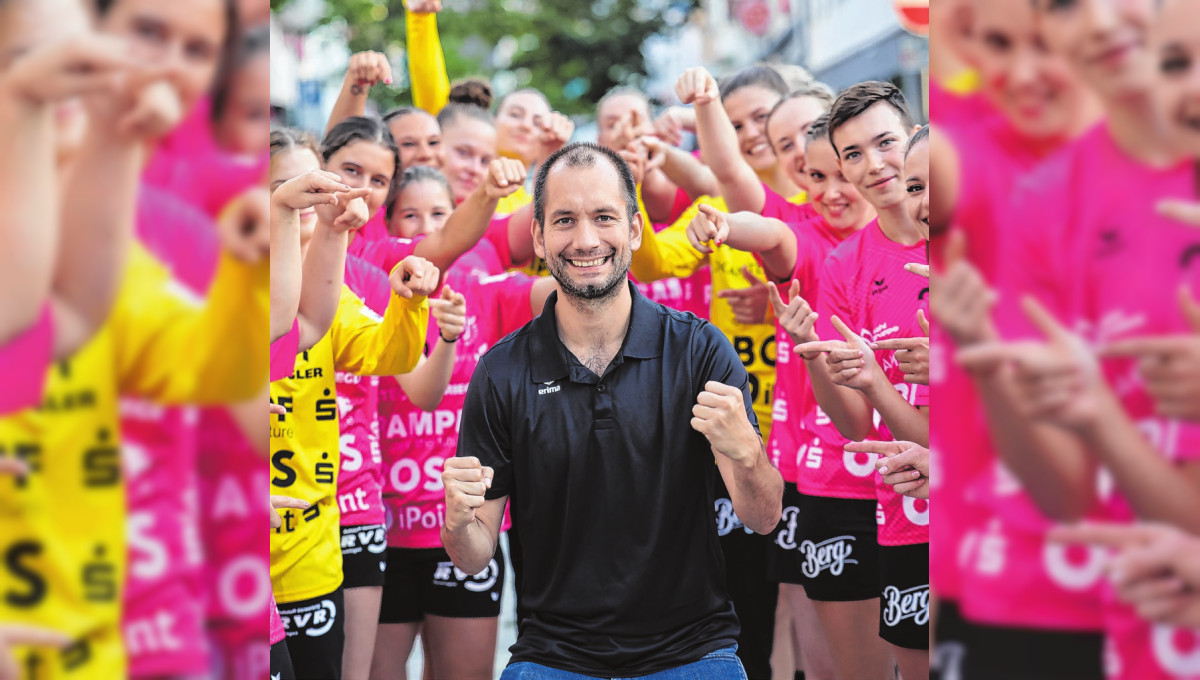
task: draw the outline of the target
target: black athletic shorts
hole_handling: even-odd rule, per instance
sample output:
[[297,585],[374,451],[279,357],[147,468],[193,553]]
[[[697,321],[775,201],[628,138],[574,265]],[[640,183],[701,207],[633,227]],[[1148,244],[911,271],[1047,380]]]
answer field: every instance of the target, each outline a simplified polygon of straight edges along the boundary
[[297,680],[340,680],[345,640],[344,590],[340,587],[332,593],[303,601],[287,603],[278,603],[278,609],[287,633],[286,643]]
[[964,619],[955,603],[939,603],[935,647],[931,660],[931,679],[936,671],[940,680],[963,678],[971,680],[1005,680],[1009,678],[1036,680],[1100,680],[1105,677],[1103,670],[1103,634],[1099,631],[1049,631],[977,624]]
[[286,641],[281,641],[270,646],[270,673],[272,680],[296,680],[296,677],[288,650]]
[[783,518],[772,535],[768,559],[768,576],[779,582],[803,585],[808,598],[815,601],[859,601],[879,597],[879,548],[877,542],[876,499],[846,499],[811,496],[799,492],[789,495],[785,484]]
[[930,606],[928,542],[913,545],[893,546],[879,546],[880,577],[880,614],[879,635],[888,642],[903,648],[922,650],[929,650],[929,628]]
[[776,606],[778,599],[778,584],[767,577],[767,559],[770,537],[748,531],[736,516],[722,477],[718,473],[715,477],[715,495],[714,504],[719,543],[725,559],[726,588],[740,623],[736,654],[741,661],[748,680],[771,680],[770,660],[774,636]]
[[475,575],[466,574],[454,566],[444,548],[417,549],[388,548],[386,573],[379,620],[381,624],[418,622],[428,614],[451,618],[489,618],[499,616],[501,595],[505,571],[505,559],[503,548],[498,545],[496,553],[486,569]]
[[387,546],[385,527],[381,525],[341,526],[341,547],[343,558],[343,589],[384,585]]

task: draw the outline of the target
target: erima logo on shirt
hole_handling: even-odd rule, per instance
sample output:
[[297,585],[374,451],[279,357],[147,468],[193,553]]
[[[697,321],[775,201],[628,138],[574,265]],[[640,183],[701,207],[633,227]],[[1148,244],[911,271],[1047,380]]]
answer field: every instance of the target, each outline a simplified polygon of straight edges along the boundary
[[885,277],[877,280],[873,280],[874,288],[871,292],[871,295],[875,295],[884,292],[889,288],[885,284]]
[[885,625],[892,627],[907,619],[911,618],[916,625],[921,626],[927,624],[929,616],[929,586],[926,584],[903,590],[891,585],[884,588],[883,595],[883,618]]
[[553,384],[557,381],[551,381],[543,383],[546,387],[541,388],[537,391],[539,395],[543,395],[547,394],[561,391],[561,386],[555,385]]
[[1192,260],[1200,256],[1200,243],[1194,243],[1187,247],[1180,256],[1180,267],[1185,269],[1188,268]]
[[1099,233],[1099,243],[1096,249],[1096,257],[1107,257],[1116,254],[1124,248],[1124,243],[1119,230],[1113,226],[1105,229]]

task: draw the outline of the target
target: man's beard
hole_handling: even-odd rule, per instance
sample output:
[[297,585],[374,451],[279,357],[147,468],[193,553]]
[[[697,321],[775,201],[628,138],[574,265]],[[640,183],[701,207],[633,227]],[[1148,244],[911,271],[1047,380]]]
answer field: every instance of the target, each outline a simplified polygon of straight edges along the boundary
[[619,286],[627,281],[632,258],[632,251],[625,251],[623,258],[619,252],[612,253],[614,269],[609,278],[598,283],[591,283],[580,286],[571,279],[568,270],[571,266],[563,256],[555,256],[547,259],[546,263],[551,274],[558,283],[563,294],[576,300],[590,302],[603,301],[616,296],[619,292]]

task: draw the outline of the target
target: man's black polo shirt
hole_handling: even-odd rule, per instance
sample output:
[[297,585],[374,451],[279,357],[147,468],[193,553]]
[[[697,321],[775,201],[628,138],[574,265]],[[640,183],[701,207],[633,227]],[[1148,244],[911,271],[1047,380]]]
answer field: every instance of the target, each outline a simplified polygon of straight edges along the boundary
[[647,300],[630,284],[633,297],[631,325],[621,348],[603,378],[599,378],[570,353],[557,335],[554,293],[540,316],[493,347],[481,360],[470,383],[462,416],[458,456],[475,456],[496,471],[487,499],[509,496],[513,522],[521,529],[523,606],[530,610],[512,650],[512,662],[526,661],[593,676],[638,676],[696,661],[709,652],[735,643],[739,627],[725,589],[724,564],[715,529],[712,490],[717,467],[708,440],[691,427],[692,409],[707,380],[714,380],[742,388],[749,421],[757,428],[744,366],[724,335],[707,322]]

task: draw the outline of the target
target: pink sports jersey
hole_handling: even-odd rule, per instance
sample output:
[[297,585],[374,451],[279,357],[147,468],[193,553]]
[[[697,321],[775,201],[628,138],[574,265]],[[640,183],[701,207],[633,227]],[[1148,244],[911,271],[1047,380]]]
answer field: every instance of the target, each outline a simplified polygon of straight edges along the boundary
[[[911,246],[900,245],[885,236],[875,219],[862,230],[849,237],[827,257],[821,273],[817,328],[819,337],[826,339],[842,338],[830,321],[835,314],[851,329],[869,342],[923,336],[916,317],[917,309],[924,309],[928,315],[928,280],[903,270],[906,263],[927,262],[925,240]],[[899,495],[874,472],[874,454],[853,459],[865,472],[867,483],[874,484],[879,504],[879,545],[908,545],[928,542],[928,502]],[[892,350],[876,352],[876,358],[892,385],[913,406],[928,406],[928,386],[907,383]],[[894,438],[876,411],[875,416],[876,438],[887,441]]]
[[373,243],[390,237],[386,224],[386,207],[381,207],[356,234],[355,241],[362,241],[364,245],[368,243]]
[[764,206],[761,212],[762,216],[778,219],[787,223],[799,223],[819,216],[810,203],[797,204],[790,202],[765,184],[762,184],[765,194]]
[[224,677],[261,678],[264,661],[261,657],[269,632],[263,612],[269,605],[276,618],[269,573],[269,509],[262,492],[270,487],[267,453],[256,451],[223,407],[202,410],[199,432],[201,520],[206,564],[204,572],[207,589],[207,630],[226,670]]
[[[876,454],[849,453],[842,450],[847,442],[815,399],[810,383],[801,398],[802,439],[794,442],[794,450],[798,490],[808,496],[856,499],[875,499],[874,480]],[[820,293],[810,304],[819,314],[817,330],[821,338],[834,339],[842,337],[827,324],[829,313],[822,283]],[[815,282],[823,282],[827,265],[831,257],[853,240],[857,243],[868,229],[878,230],[877,221],[873,221],[862,230],[851,236],[834,249],[804,276],[814,276]],[[793,276],[800,276],[799,266],[803,260],[810,263],[817,253],[806,254],[803,247],[798,249],[797,270]],[[791,354],[799,365],[803,366],[803,360]],[[821,321],[826,321],[827,330],[822,330]],[[789,337],[786,342],[790,354],[791,341]],[[777,357],[786,352],[777,348]]]
[[[1196,174],[1190,161],[1155,170],[1132,160],[1117,147],[1106,127],[1098,127],[1044,166],[1026,187],[1019,208],[1032,219],[1020,222],[1005,250],[1006,262],[1022,262],[1022,267],[1006,267],[1007,284],[1002,291],[1025,291],[1035,296],[1087,342],[1096,345],[1137,337],[1193,333],[1172,293],[1184,284],[1200,292],[1200,232],[1156,214],[1155,203],[1164,198],[1191,198]],[[1105,358],[1099,363],[1105,378],[1126,412],[1158,452],[1176,465],[1193,464],[1200,458],[1200,424],[1159,417],[1136,368],[1136,359]],[[1194,639],[1186,650],[1164,651],[1152,625],[1137,619],[1129,608],[1110,602],[1105,604],[1105,628],[1117,663],[1112,664],[1110,677],[1126,679],[1180,677],[1173,667],[1200,673]],[[1041,338],[1015,304],[1001,295],[1000,315],[1007,338]],[[1135,513],[1118,488],[1097,495],[1107,519],[1133,521]]]
[[481,240],[491,244],[501,264],[502,270],[525,264],[513,262],[508,235],[509,226],[513,214],[499,216],[494,216],[491,221]]
[[269,151],[243,157],[224,150],[216,142],[210,121],[211,111],[211,99],[207,97],[201,100],[185,120],[169,134],[161,140],[143,173],[144,181],[169,193],[213,218],[234,198],[251,187],[263,181],[269,166]]
[[[440,477],[445,459],[455,455],[462,408],[468,384],[479,360],[491,346],[532,319],[529,294],[537,278],[517,273],[480,277],[461,261],[451,268],[447,283],[466,297],[468,319],[458,345],[451,381],[440,404],[433,412],[419,410],[412,404],[394,379],[384,378],[381,385],[380,416],[384,457],[384,502],[387,508],[388,545],[392,547],[428,548],[441,546],[440,529],[444,519],[444,489]],[[439,339],[433,317],[428,335],[430,349]]]
[[270,347],[270,380],[274,381],[290,377],[294,370],[295,358],[298,353],[299,341],[299,320],[294,318],[291,330],[286,334],[273,342]]
[[414,254],[416,246],[424,236],[412,240],[388,236],[374,241],[370,241],[356,236],[351,242],[348,249],[348,254],[359,258],[388,273],[403,259]]
[[[957,599],[962,613],[972,621],[984,624],[1051,630],[1097,632],[1102,628],[1100,597],[1104,582],[1104,551],[1092,546],[1064,544],[1048,541],[1044,531],[1028,531],[1005,522],[1002,516],[987,512],[982,521],[968,528],[954,558],[961,570]],[[936,528],[944,521],[940,511]]]
[[1115,591],[1110,587],[1106,588],[1104,600],[1105,612],[1104,621],[1106,634],[1104,659],[1106,677],[1124,680],[1200,680],[1200,630],[1150,623],[1138,617],[1133,609],[1118,600]]
[[[980,526],[993,510],[1006,516],[1016,508],[1025,509],[1033,506],[1027,497],[1016,499],[1013,494],[1025,495],[1019,488],[1010,488],[1001,500],[976,482],[993,483],[991,466],[996,458],[987,429],[986,419],[970,374],[948,358],[954,343],[934,325],[931,331],[931,378],[940,396],[936,426],[931,428],[931,449],[938,473],[933,483],[939,504],[939,521],[931,526],[931,583],[940,596],[955,599],[960,591],[957,558],[968,531]],[[960,177],[959,197],[953,214],[954,228],[963,232],[966,239],[968,261],[978,268],[985,280],[995,284],[1000,239],[1006,234],[1011,188],[1043,159],[1046,149],[1032,145],[1029,139],[1017,134],[1000,115],[943,124],[940,110],[936,118],[961,156],[980,160]],[[1080,602],[1080,597],[1047,584],[1047,588],[1016,591],[982,590],[969,593],[972,599],[994,600],[1000,609],[987,620],[1015,625],[1063,619],[1067,627],[1080,620],[1077,609],[1093,611],[1093,621],[1098,621],[1095,603]],[[1063,604],[1063,617],[1024,616],[1022,607],[1011,607],[1012,601],[1036,600],[1039,612],[1058,600]],[[1028,569],[1031,574],[1013,577],[1027,583],[1043,573],[1036,560],[1005,560],[1011,569]],[[938,263],[945,238],[934,238],[931,251]],[[982,492],[985,497],[969,503],[968,496]],[[1016,614],[1022,617],[1009,622],[997,617]],[[1025,531],[1033,531],[1037,525],[1025,524]]]
[[[381,458],[379,438],[378,399],[379,376],[361,376],[339,371],[336,375],[336,388],[339,416],[341,451],[337,495],[341,526],[377,525],[384,523],[384,511],[381,495]],[[366,303],[367,308],[382,316],[385,311],[392,292],[387,276],[383,271],[352,255],[348,255],[346,261],[345,284]]]
[[141,677],[202,672],[208,665],[207,650],[203,643],[204,610],[199,574],[204,565],[198,512],[195,431],[197,412],[191,408],[165,408],[142,400],[126,399],[121,401],[122,460],[127,482],[126,488],[128,544],[128,566],[126,574],[122,626],[132,677]]
[[[768,452],[773,464],[778,468],[785,482],[799,483],[802,477],[806,478],[804,492],[813,495],[811,490],[821,486],[824,477],[836,476],[843,466],[837,463],[838,455],[822,456],[825,451],[839,452],[846,441],[839,436],[832,447],[823,443],[819,436],[804,427],[810,413],[817,408],[805,362],[793,354],[791,337],[776,320],[776,378],[773,407],[773,424],[768,443]],[[818,297],[818,278],[822,265],[829,254],[844,240],[844,236],[832,228],[824,219],[819,217],[799,224],[787,223],[797,240],[797,256],[792,278],[800,282],[799,295],[815,309]],[[777,286],[786,304],[791,285],[790,280]],[[801,459],[806,468],[801,471]]]
[[950,126],[968,125],[997,115],[996,110],[979,91],[968,94],[959,94],[946,89],[936,79],[932,78],[929,81],[929,109],[933,123],[940,129]]
[[278,611],[277,605],[272,594],[270,605],[270,628],[269,643],[273,645],[284,640],[286,636],[284,625]]
[[[129,482],[127,489],[129,556],[122,622],[132,677],[196,672],[207,667],[207,647],[202,643],[204,620],[203,556],[198,502],[197,455],[197,413],[192,407],[163,407],[144,400],[123,399],[121,403],[122,458]],[[139,202],[135,231],[140,242],[171,270],[177,296],[201,299],[216,268],[216,234],[210,221],[167,194],[145,187]]]
[[0,347],[0,375],[5,376],[5,388],[0,391],[0,416],[35,406],[42,400],[47,372],[53,360],[54,335],[52,306],[48,303],[43,306],[36,323]]

